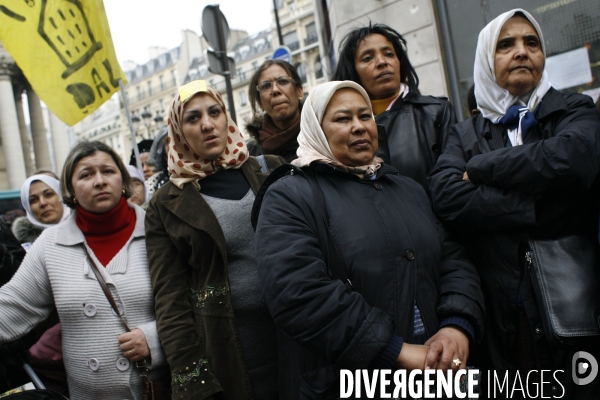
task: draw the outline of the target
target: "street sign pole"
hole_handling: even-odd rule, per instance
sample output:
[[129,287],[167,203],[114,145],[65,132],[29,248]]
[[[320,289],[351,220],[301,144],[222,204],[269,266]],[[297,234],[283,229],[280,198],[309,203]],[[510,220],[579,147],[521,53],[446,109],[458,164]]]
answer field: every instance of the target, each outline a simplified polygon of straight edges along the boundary
[[231,81],[231,72],[229,69],[229,63],[227,58],[227,54],[226,47],[227,49],[226,41],[224,36],[222,20],[220,17],[220,10],[219,5],[216,5],[216,13],[217,17],[216,20],[217,32],[219,44],[219,54],[221,62],[221,69],[225,78],[228,101],[229,111],[231,117],[237,125],[236,117],[232,86]]

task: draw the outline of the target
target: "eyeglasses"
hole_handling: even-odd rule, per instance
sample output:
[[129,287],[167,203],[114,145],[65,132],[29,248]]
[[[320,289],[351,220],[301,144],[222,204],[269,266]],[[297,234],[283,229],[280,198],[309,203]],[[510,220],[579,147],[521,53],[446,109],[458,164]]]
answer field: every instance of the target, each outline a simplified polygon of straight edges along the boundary
[[296,83],[294,80],[289,77],[283,76],[276,78],[274,82],[272,81],[264,81],[258,84],[256,87],[259,92],[262,92],[271,90],[273,83],[276,83],[278,87],[284,87],[290,84],[291,83]]

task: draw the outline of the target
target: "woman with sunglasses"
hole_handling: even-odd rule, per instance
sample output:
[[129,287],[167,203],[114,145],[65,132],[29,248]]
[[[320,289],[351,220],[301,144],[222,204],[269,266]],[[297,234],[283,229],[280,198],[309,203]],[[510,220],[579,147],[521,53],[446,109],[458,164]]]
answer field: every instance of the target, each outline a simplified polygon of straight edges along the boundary
[[[295,68],[289,63],[279,60],[266,60],[258,69],[252,77],[249,88],[249,96],[254,116],[253,120],[246,125],[246,129],[253,140],[247,145],[251,155],[272,154],[282,156],[288,163],[297,158],[296,152],[298,147],[297,137],[300,131],[300,113],[302,106],[301,100],[304,94],[301,80]],[[263,115],[258,112],[257,106],[263,111]]]

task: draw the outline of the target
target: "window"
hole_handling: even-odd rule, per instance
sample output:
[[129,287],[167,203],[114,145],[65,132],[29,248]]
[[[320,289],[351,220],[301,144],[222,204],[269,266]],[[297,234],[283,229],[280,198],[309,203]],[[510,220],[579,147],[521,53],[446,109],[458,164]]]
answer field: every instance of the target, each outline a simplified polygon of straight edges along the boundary
[[237,75],[239,79],[240,82],[242,82],[246,80],[245,73],[242,69],[243,68],[237,68]]
[[306,33],[305,46],[307,46],[318,41],[318,36],[315,23],[314,22],[307,25],[306,26]]
[[296,31],[292,31],[284,35],[283,38],[284,45],[288,47],[293,51],[298,49],[300,48],[300,44],[298,38],[298,36]]
[[152,82],[150,81],[148,81],[147,84],[148,88],[148,92],[149,96],[152,96],[153,92],[152,86]]
[[172,85],[175,86],[177,85],[176,74],[175,70],[173,70],[171,71],[172,77]]
[[241,91],[243,92],[240,92],[240,98],[241,106],[246,106],[247,102],[247,96],[245,91]]
[[323,70],[320,56],[318,56],[316,60],[315,67],[315,78],[318,79],[323,78],[324,74],[323,75]]
[[252,63],[252,67],[255,72],[258,68],[258,63],[257,61],[253,61]]
[[164,77],[165,76],[161,75],[160,74],[159,79],[161,91],[165,90],[165,86]]
[[304,65],[302,63],[298,63],[294,65],[296,69],[300,78],[301,78],[302,83],[307,83],[306,73]]
[[163,99],[159,99],[160,111],[163,112],[165,111],[164,105],[164,101]]

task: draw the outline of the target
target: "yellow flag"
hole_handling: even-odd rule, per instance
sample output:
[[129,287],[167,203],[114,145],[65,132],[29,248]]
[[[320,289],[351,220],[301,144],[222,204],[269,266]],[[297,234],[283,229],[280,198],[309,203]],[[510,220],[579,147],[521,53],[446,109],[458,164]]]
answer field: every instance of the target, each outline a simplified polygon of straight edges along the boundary
[[112,96],[119,88],[118,80],[122,79],[126,83],[124,75],[117,61],[102,0],[0,0],[0,39],[3,45],[16,61],[34,90],[53,113],[70,126],[74,125],[90,114]]

